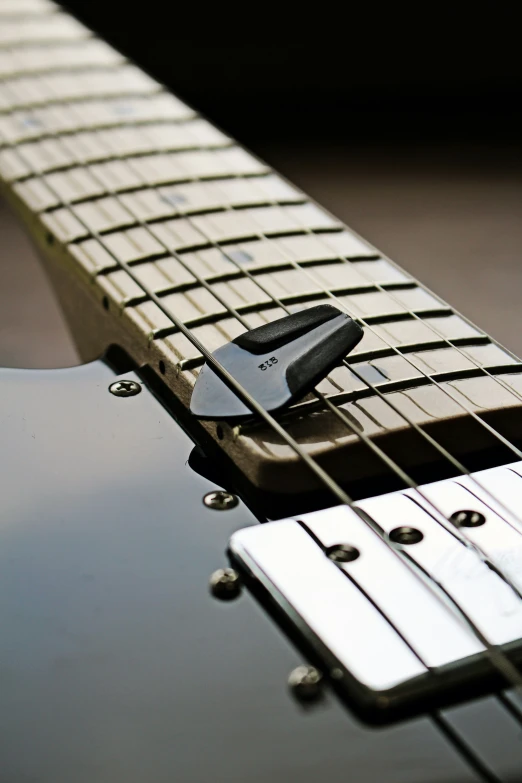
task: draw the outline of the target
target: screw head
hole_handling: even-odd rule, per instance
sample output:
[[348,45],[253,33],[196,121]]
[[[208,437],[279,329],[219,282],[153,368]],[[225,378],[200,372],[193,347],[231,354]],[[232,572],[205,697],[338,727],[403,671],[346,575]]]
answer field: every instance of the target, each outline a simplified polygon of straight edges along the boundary
[[326,551],[328,557],[335,562],[342,563],[347,563],[356,560],[360,555],[359,549],[347,544],[338,544],[329,547]]
[[113,383],[109,386],[110,393],[119,397],[130,397],[139,394],[142,390],[141,384],[131,380],[121,380]]
[[217,569],[211,576],[209,584],[212,595],[218,599],[227,601],[235,599],[240,595],[241,589],[241,583],[239,574],[233,568]]
[[451,515],[450,521],[458,527],[477,527],[485,524],[486,520],[485,516],[482,513],[470,510],[460,510]]
[[221,511],[234,509],[238,505],[239,501],[236,495],[225,491],[215,491],[208,493],[204,496],[203,501],[204,505],[212,509]]
[[304,665],[300,665],[291,672],[288,679],[288,684],[292,692],[297,699],[305,702],[318,700],[323,695],[322,686],[322,681],[323,677],[320,671],[312,666]]
[[404,527],[399,527],[392,530],[389,535],[390,540],[396,543],[404,545],[410,545],[418,543],[423,540],[423,535],[421,531],[411,527],[403,526]]

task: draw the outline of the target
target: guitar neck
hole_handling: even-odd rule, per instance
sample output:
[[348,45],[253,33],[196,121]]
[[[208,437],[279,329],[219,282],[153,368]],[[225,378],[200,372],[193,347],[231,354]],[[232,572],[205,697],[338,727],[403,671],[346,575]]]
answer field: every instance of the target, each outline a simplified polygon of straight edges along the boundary
[[[83,358],[90,361],[113,343],[121,345],[138,363],[151,366],[186,406],[204,359],[186,332],[212,351],[250,329],[319,303],[334,304],[364,326],[364,338],[342,366],[334,369],[317,389],[355,421],[355,428],[384,444],[393,453],[405,453],[411,445],[412,428],[407,421],[428,427],[446,447],[471,458],[491,448],[489,432],[470,429],[471,416],[477,411],[516,438],[522,388],[521,363],[383,255],[65,13],[45,0],[0,0],[0,174],[6,196],[25,221],[46,263]],[[206,422],[205,428],[255,485],[282,491],[298,491],[310,483],[305,469],[290,448],[262,424],[231,426]],[[336,475],[342,453],[350,456],[351,480],[369,480],[379,475],[378,460],[312,395],[290,408],[287,428],[305,451]],[[411,465],[431,464],[434,455],[425,447],[411,449]]]

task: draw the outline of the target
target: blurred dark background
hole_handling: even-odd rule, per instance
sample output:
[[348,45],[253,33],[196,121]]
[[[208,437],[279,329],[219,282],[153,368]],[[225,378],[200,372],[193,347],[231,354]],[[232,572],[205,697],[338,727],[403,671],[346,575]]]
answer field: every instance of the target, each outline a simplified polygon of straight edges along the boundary
[[[522,291],[522,83],[516,15],[491,3],[471,12],[427,5],[414,11],[394,7],[303,4],[299,6],[174,4],[161,0],[133,3],[118,0],[68,0],[64,5],[141,66],[278,169],[507,346],[522,354],[520,299]],[[0,266],[0,365],[48,365],[74,362],[75,354],[32,253],[5,211],[0,211],[4,261]]]

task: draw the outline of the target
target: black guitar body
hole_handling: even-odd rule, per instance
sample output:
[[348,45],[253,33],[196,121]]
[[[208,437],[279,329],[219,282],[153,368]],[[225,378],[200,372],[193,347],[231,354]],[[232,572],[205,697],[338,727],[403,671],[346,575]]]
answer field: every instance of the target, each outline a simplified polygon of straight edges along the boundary
[[[116,376],[107,363],[101,361],[81,367],[57,371],[1,370],[2,544],[0,551],[0,648],[2,783],[208,783],[315,783],[321,779],[359,783],[459,783],[484,779],[473,768],[429,716],[386,728],[367,727],[341,705],[330,691],[306,707],[289,694],[288,673],[306,660],[246,589],[235,601],[220,602],[209,592],[210,573],[227,565],[227,541],[234,530],[259,523],[241,500],[235,508],[220,511],[203,504],[204,495],[221,487],[188,465],[194,444],[142,378],[128,372],[121,377],[141,382],[141,394],[122,398],[108,391]],[[483,759],[505,782],[521,780],[519,725],[490,698],[444,713],[470,751],[475,766]]]

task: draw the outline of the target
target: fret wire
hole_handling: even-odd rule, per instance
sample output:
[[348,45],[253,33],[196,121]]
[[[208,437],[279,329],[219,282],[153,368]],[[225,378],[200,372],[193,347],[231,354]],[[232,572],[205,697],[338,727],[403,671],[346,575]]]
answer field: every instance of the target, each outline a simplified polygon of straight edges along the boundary
[[[430,498],[426,496],[408,476],[375,444],[363,433],[355,429],[348,419],[344,417],[340,410],[327,401],[336,416],[393,471],[409,486],[421,495],[424,500],[435,509],[437,523],[445,527],[447,531],[472,551],[485,563],[490,563],[483,552],[465,536],[460,535],[446,520]],[[493,664],[507,680],[511,684],[522,692],[522,677],[503,652],[499,653],[494,645],[491,645],[465,611],[450,597],[455,610],[469,630],[477,636],[490,656]],[[518,597],[522,597],[518,590],[493,562],[492,564],[499,575]],[[148,230],[147,224],[129,209],[136,222]],[[208,288],[212,294],[219,298],[199,275],[195,275],[196,279]],[[106,193],[119,200],[116,193],[105,187]],[[435,579],[431,581],[437,586],[435,591],[440,599],[438,591],[442,589]],[[316,389],[319,399],[324,403],[327,399]],[[232,315],[235,311],[225,303],[221,302]],[[248,330],[248,324],[241,318],[241,322]],[[189,267],[182,261],[183,265],[187,270],[191,271]],[[61,200],[70,209],[72,205]],[[148,293],[145,285],[139,285]],[[167,251],[168,246],[161,242]],[[276,298],[272,296],[273,302],[277,302]],[[174,254],[177,258],[181,260],[178,254]],[[382,538],[384,533],[380,532]]]
[[[504,386],[507,390],[522,401],[522,394],[508,385],[503,383],[475,360],[472,356],[468,356],[457,346],[431,324],[430,328],[440,337],[442,342],[453,348],[465,358],[472,362],[475,366],[497,382]],[[481,425],[486,427],[518,456],[522,459],[522,452],[478,416],[474,411],[458,400],[444,387],[443,387],[434,379],[434,383],[478,421]],[[351,316],[347,305],[339,300],[335,293],[328,289],[310,273],[310,267],[303,267],[295,260],[293,266],[302,271],[321,287],[323,294],[336,300],[341,307]],[[404,356],[397,347],[390,343],[370,326],[363,317],[357,316],[358,321],[382,339],[396,354]],[[388,294],[394,301],[403,306],[402,302],[394,296],[390,289],[384,288],[382,284],[372,281],[378,291]],[[419,370],[427,377],[431,377],[412,359],[406,359],[415,369]],[[405,310],[411,318],[422,323],[423,319],[412,310]],[[307,227],[303,226],[303,230],[305,234],[316,236],[316,234]],[[351,265],[348,257],[339,255],[338,258],[344,263]],[[360,274],[370,280],[372,279],[362,270]],[[327,242],[319,235],[322,242],[328,246]],[[261,238],[270,241],[270,237],[262,236]],[[372,386],[371,382],[364,379],[367,385]],[[411,426],[415,426],[414,422],[407,420]],[[499,344],[490,339],[491,344]],[[387,257],[383,255],[384,260],[389,261]],[[355,372],[351,366],[350,371]],[[404,418],[405,414],[400,414]]]
[[[78,218],[90,235],[98,241],[135,282],[192,343],[205,357],[208,363],[225,383],[234,390],[238,397],[255,413],[263,418],[305,463],[342,504],[351,505],[353,501],[340,486],[286,431],[242,386],[215,358],[182,322],[162,305],[161,298],[151,291],[140,281],[126,262],[120,260],[103,241],[103,235],[89,228],[82,219]],[[471,632],[481,641],[495,668],[517,689],[522,689],[522,677],[504,654],[488,642],[457,602],[452,600],[452,606],[455,613]],[[414,574],[418,578],[417,568],[412,566],[409,556],[402,550],[395,549],[387,542],[390,549]],[[434,578],[428,577],[429,588],[440,601],[447,604],[440,592],[440,586]],[[386,541],[386,538],[373,521],[369,520],[354,507],[354,511],[364,520],[365,524],[373,529]],[[42,179],[62,204],[72,211],[72,206],[69,201],[59,196],[43,174]],[[149,230],[146,222],[134,215],[135,222]],[[106,188],[107,192],[120,202],[118,195]],[[9,145],[18,154],[18,150]]]
[[[399,415],[404,420],[411,426],[426,440],[436,449],[460,472],[466,475],[470,475],[470,472],[446,450],[418,425],[412,421],[396,406],[392,403],[372,384],[364,378],[351,366],[349,366],[345,358],[343,362],[353,374],[357,377]],[[210,284],[203,278],[197,275],[194,275],[200,285],[204,287],[214,296],[230,315],[232,315],[248,330],[248,325],[247,321],[219,295],[215,292]],[[305,270],[294,260],[289,258],[290,265],[297,269],[304,271],[314,282],[320,286],[322,293],[327,295],[334,299],[341,305],[342,309],[348,310],[344,303],[339,300],[335,293],[325,288],[309,271],[309,266]],[[207,238],[209,244],[221,250],[238,269],[244,276],[253,277],[249,271],[242,268],[237,263],[217,242],[211,241]],[[186,270],[194,274],[190,267],[185,263],[181,254],[173,253],[164,242],[160,241],[166,251],[171,253],[183,266]],[[427,375],[423,369],[410,359],[406,360],[416,368],[420,370],[425,377],[430,377],[432,383],[444,390],[446,389],[437,380]],[[271,298],[273,302],[287,312],[288,308],[272,295],[257,281],[254,282]],[[111,195],[121,203],[117,193],[108,188],[94,173],[94,178],[98,180],[102,186],[105,194]],[[273,241],[270,237],[261,232],[255,236],[265,241]],[[396,346],[392,346],[387,340],[384,340],[392,351],[398,355],[402,355]],[[126,158],[120,158],[120,162],[125,162],[133,171],[132,159]],[[375,330],[365,322],[364,318],[357,319],[375,334]],[[371,281],[373,286],[383,292],[387,290],[382,286]],[[138,220],[134,213],[134,220],[141,223],[144,228],[149,231],[147,223]],[[317,236],[311,230],[303,226],[303,232]],[[461,402],[461,406],[470,413],[474,413],[464,405]],[[192,177],[192,181],[197,182],[203,179],[196,177]],[[475,417],[481,424],[486,425],[475,413]],[[382,460],[390,467],[383,452]],[[422,322],[422,320],[409,311],[410,317],[415,317]],[[226,211],[233,211],[231,206],[227,204]],[[499,437],[503,437],[492,428],[492,432]],[[347,262],[346,257],[340,257],[340,261]],[[480,370],[484,373],[484,368],[475,363]],[[442,341],[453,347],[449,341],[445,339]],[[173,208],[173,214],[176,215],[180,213]],[[272,206],[277,206],[277,202],[271,201]],[[235,178],[241,179],[241,175],[235,175]],[[398,474],[401,472],[397,469],[394,471]],[[370,279],[366,274],[364,276],[370,281]],[[59,137],[57,142],[62,143]],[[449,395],[455,400],[454,396],[450,394]],[[355,433],[360,437],[360,432]],[[374,444],[370,441],[372,448]],[[266,193],[262,195],[266,198]],[[441,334],[435,330],[437,334]],[[320,398],[325,401],[323,397]]]
[[[398,415],[435,449],[461,473],[470,477],[484,492],[490,496],[500,504],[504,511],[509,513],[508,509],[484,487],[480,483],[462,463],[458,460],[421,427],[417,423],[413,421],[405,414],[393,403],[373,384],[356,371],[356,369],[344,358],[343,363],[346,367],[389,406]],[[269,296],[273,303],[288,313],[291,313],[287,306],[278,298],[269,292],[255,276],[248,270],[240,266],[233,256],[230,254],[221,246],[216,242],[208,242],[218,249],[246,276],[257,284],[265,294]],[[291,259],[287,251],[283,250],[282,253],[288,257],[288,262],[293,267],[306,273],[314,282],[320,286],[322,293],[327,295],[336,300],[343,309],[350,314],[344,302],[342,302],[334,292],[325,288],[323,284],[307,271],[312,267],[304,269],[295,260]],[[428,376],[414,361],[407,359],[411,365],[422,372],[424,377],[429,378],[430,382],[444,390],[446,388],[432,376]],[[274,239],[260,231],[257,237],[261,240],[272,243]],[[405,355],[396,347],[383,338],[391,350],[398,355],[403,356]],[[358,317],[357,320],[374,333],[377,334],[376,330],[371,327],[364,318]],[[485,423],[472,410],[461,404],[461,406],[469,413],[474,413],[474,417],[481,425]],[[456,347],[437,330],[433,329],[439,336],[445,338],[440,341],[452,347]],[[359,431],[355,431],[346,418],[345,423],[359,438],[364,440],[363,436]],[[381,284],[374,283],[374,287],[383,292],[390,290]],[[387,456],[379,449],[381,459],[390,467]],[[394,463],[392,470],[399,475],[404,472]],[[314,236],[318,236],[307,227],[303,226],[303,232]],[[317,389],[315,393],[320,395],[319,399],[325,402],[329,399],[323,396]],[[422,322],[422,320],[410,310],[408,314],[413,317]],[[484,368],[476,362],[473,362],[480,371],[484,373]],[[233,211],[233,207],[225,202],[227,211]],[[370,439],[367,444],[373,450],[375,445]],[[345,263],[350,263],[346,257],[338,257]],[[406,483],[413,488],[415,483],[410,480]],[[491,428],[493,434],[502,437],[497,431]],[[279,206],[277,202],[273,201],[270,204],[275,207]],[[460,349],[457,348],[460,354],[467,358]],[[465,535],[463,536],[465,540],[472,541]],[[400,301],[391,295],[393,299],[401,304]],[[335,406],[332,406],[336,412],[340,413]],[[193,181],[201,181],[196,176]],[[370,278],[362,272],[363,275],[370,281]],[[514,528],[519,535],[521,530]],[[458,402],[453,395],[449,395],[453,399]],[[522,458],[522,452],[516,451]],[[505,521],[513,527],[507,518]],[[508,440],[505,445],[512,445]],[[511,587],[515,589],[513,585],[507,580]],[[406,474],[401,476],[403,481]],[[176,209],[175,214],[180,214]],[[513,450],[517,449],[513,445]],[[522,522],[522,518],[518,521]],[[506,388],[511,388],[506,385]]]
[[[370,388],[411,427],[457,469],[465,475],[469,476],[472,481],[507,513],[508,518],[502,517],[517,533],[522,534],[521,530],[510,523],[509,517],[513,516],[522,524],[522,516],[514,514],[501,500],[495,496],[458,460],[421,427],[403,412],[371,382],[358,373],[354,367],[345,358],[342,363],[363,382]],[[424,376],[456,402],[482,426],[489,430],[494,437],[498,439],[520,458],[522,458],[522,452],[490,425],[482,420],[474,411],[459,400],[449,391],[448,387],[439,382],[434,376],[430,376],[413,360],[401,352],[398,347],[393,345],[385,338],[381,338],[396,355],[403,356],[412,366],[421,371]],[[292,266],[302,271],[321,287],[323,293],[335,300],[348,314],[352,315],[346,305],[330,290],[325,288],[323,284],[310,272],[310,267],[303,268],[297,261],[291,260]],[[463,357],[468,358],[457,344],[455,345],[430,323],[430,328],[451,348],[455,348]],[[470,356],[471,361],[477,368],[496,381],[501,382],[485,368],[480,365]],[[375,283],[376,288],[382,292],[387,294],[396,302],[403,304],[379,283]],[[378,336],[376,330],[371,327],[363,317],[357,317],[359,322]],[[507,384],[501,383],[507,390],[522,400],[522,395]],[[413,310],[407,310],[409,316],[421,322],[423,321]],[[343,263],[351,264],[347,256],[337,256]],[[316,236],[308,227],[302,226],[305,234]],[[259,234],[260,239],[271,242],[271,238],[263,234]],[[319,241],[329,247],[328,243],[321,236]],[[505,579],[512,589],[516,589],[509,580]],[[361,274],[369,280],[369,276],[362,271]],[[278,302],[279,306],[283,306],[276,298],[272,296],[273,300]],[[229,257],[232,262],[237,265],[235,259]],[[465,538],[471,542],[470,538],[464,533]],[[284,249],[283,253],[288,254]],[[385,260],[390,260],[384,256]]]
[[[179,322],[178,327],[185,335],[206,358],[209,363],[221,378],[230,385],[238,387],[235,390],[239,397],[243,397],[244,401],[273,427],[276,431],[281,430],[280,434],[283,438],[317,475],[324,474],[323,480],[328,487],[335,490],[334,494],[343,502],[350,501],[346,494],[334,481],[332,487],[330,487],[331,480],[314,460],[307,455],[292,438],[288,435],[284,429],[279,427],[278,423],[257,404],[253,398],[249,400],[249,396],[235,381],[231,376],[227,378],[228,373],[219,364],[210,353],[207,353],[202,344],[198,345],[199,341]],[[135,278],[133,273],[124,262],[118,262],[119,266],[125,269],[131,278]],[[456,734],[456,744],[454,738],[452,743],[458,747],[462,745],[462,741]],[[151,298],[163,310],[158,297],[152,293]],[[471,761],[476,771],[481,772],[472,756]],[[464,754],[470,760],[469,747]],[[173,315],[165,313],[171,320]],[[135,279],[136,283],[142,287],[141,283]],[[489,777],[487,779],[494,780]]]
[[[131,158],[136,159],[151,158],[159,154],[180,155],[189,152],[204,151],[225,150],[236,146],[233,140],[227,137],[220,143],[200,143],[189,127],[188,131],[189,135],[194,137],[194,143],[189,146],[173,147],[167,143],[161,144],[155,143],[154,148],[130,153],[126,155],[113,151],[100,158],[96,158],[86,162],[77,157],[70,163],[55,166],[45,171],[33,171],[12,181],[21,182],[44,173],[49,174],[71,171],[80,167],[90,169],[93,165],[97,165],[114,162],[124,162]],[[116,126],[117,131],[122,127],[128,128],[145,127],[151,125],[160,125],[164,126],[170,124],[190,126],[195,121],[194,117],[183,120],[154,120],[134,125]],[[40,137],[35,140],[23,141],[18,148],[23,151],[23,146],[37,144],[42,140],[52,140],[56,138],[56,133],[46,137]],[[67,136],[67,141],[63,144],[70,153],[68,146],[71,141],[74,145],[75,136],[88,133],[88,131],[71,131]],[[161,187],[193,182],[192,178],[185,180],[174,180],[162,183]],[[111,127],[94,129],[91,135],[98,137]],[[127,188],[122,188],[120,192],[130,192],[143,189],[143,186],[134,186]],[[271,176],[271,172],[249,175],[248,179]],[[224,176],[206,177],[204,181],[221,180]]]
[[[466,533],[456,529],[445,517],[430,498],[405,471],[362,431],[358,430],[338,407],[332,404],[331,400],[317,389],[313,391],[319,401],[328,407],[335,416],[355,435],[393,472],[400,477],[403,482],[417,493],[436,513],[436,521],[440,525],[455,538],[472,551],[489,567],[493,566],[500,578],[508,585],[518,598],[522,598],[522,594],[511,580],[502,571],[497,564],[488,557],[472,540]],[[399,408],[389,401],[381,391],[375,388],[373,384],[365,384],[370,388],[387,404],[411,426],[461,473],[469,476],[475,482],[473,475],[455,458],[431,436],[401,412]],[[228,255],[229,260],[241,271],[258,285],[269,298],[289,315],[290,310],[279,298],[269,292],[249,270],[241,268],[233,256]],[[360,380],[365,381],[363,377],[352,368],[344,357],[343,363],[349,370],[355,373]],[[522,531],[511,524],[508,519],[504,519],[520,536]],[[260,233],[259,238],[270,241],[268,237]],[[492,495],[487,489],[481,487],[486,494]],[[272,206],[277,207],[277,202],[272,202]],[[522,676],[519,683],[522,688]],[[227,203],[227,210],[232,208]]]
[[[317,388],[314,392],[320,401],[328,406],[337,418],[368,447],[397,475],[427,503],[436,512],[435,521],[477,556],[485,564],[493,567],[497,574],[519,599],[522,598],[522,594],[515,585],[496,563],[490,560],[480,547],[473,543],[470,537],[456,528],[448,521],[435,504],[401,468],[390,458],[364,433],[356,429],[345,415],[325,397]],[[498,654],[496,648],[491,645],[465,611],[456,603],[456,610],[462,614],[465,621],[489,652],[494,664],[503,674],[522,694],[522,676],[502,652],[498,660],[493,660]],[[458,469],[465,474],[471,475],[467,470],[432,438],[419,427],[417,431],[437,449]],[[274,295],[270,294],[257,279],[257,284],[272,301],[288,313],[291,312]],[[254,279],[249,270],[241,269],[234,258],[230,257],[225,250],[227,256],[237,268],[252,279]],[[410,420],[397,410],[397,411],[410,425],[414,424]],[[272,241],[260,232],[258,238]],[[233,312],[233,308],[224,305],[229,312]],[[217,243],[212,240],[211,244],[215,247],[219,247]],[[132,168],[132,161],[127,159],[127,163]],[[227,210],[233,211],[232,207],[227,204]],[[108,191],[112,197],[116,197],[114,192]],[[278,207],[277,202],[271,202],[273,206]],[[201,181],[200,178],[194,177],[194,181]],[[172,254],[180,260],[179,254]],[[139,221],[145,228],[146,223]],[[176,209],[173,214],[180,214]],[[521,531],[514,528],[519,535]],[[195,278],[201,280],[197,274]],[[381,397],[388,403],[382,394]],[[134,219],[138,219],[134,213]],[[242,326],[246,324],[242,321]],[[348,366],[345,359],[344,363]]]
[[[117,123],[112,123],[90,126],[83,128],[67,129],[58,131],[47,130],[36,136],[32,136],[22,140],[19,144],[32,143],[36,143],[40,141],[53,140],[59,138],[68,140],[70,138],[81,133],[96,133],[100,131],[124,128],[139,129],[148,127],[152,125],[182,125],[190,122],[194,120],[194,116],[177,118],[165,118],[157,117],[153,119],[133,119],[135,120],[121,118]],[[83,105],[90,105],[100,103],[96,98],[91,99],[85,99],[75,104],[76,108]],[[23,110],[15,110],[2,115],[0,111],[0,117],[15,115]],[[139,96],[135,96],[141,101],[146,101],[146,98]],[[32,113],[40,111],[40,108],[31,109]],[[68,104],[59,104],[65,106]],[[159,94],[155,94],[155,98]]]
[[[310,274],[308,267],[304,268],[292,259],[289,259],[289,263],[295,268],[305,272],[306,275],[313,279],[315,283],[319,285],[323,293],[337,301],[345,311],[349,309],[343,304],[334,293],[324,288],[323,284],[318,281],[315,277]],[[228,312],[236,317],[242,325],[247,328],[244,319],[242,319],[236,311],[223,301],[221,297],[216,294],[208,284],[203,279],[196,277],[202,286],[203,285],[222,305]],[[467,408],[462,402],[458,400],[435,380],[432,382],[443,390],[448,395],[469,413],[473,415],[482,425],[488,427],[488,425],[476,416],[475,412]],[[231,257],[219,246],[217,242],[209,242],[209,244],[219,248],[235,265],[239,267]],[[114,195],[113,197],[118,198],[117,194],[112,192],[103,182],[100,182],[106,194]],[[384,340],[393,352],[399,355],[402,355],[396,346],[391,345],[385,338]],[[184,262],[181,255],[176,253],[174,256],[181,262],[185,269],[191,271]],[[414,427],[418,432],[424,432],[417,424],[406,419],[409,425]],[[423,375],[426,375],[425,371],[410,359],[406,360],[416,368],[421,371]],[[368,386],[373,387],[373,385],[366,380],[355,373],[353,368],[350,368],[351,372],[355,374]],[[374,333],[376,333],[369,324],[366,323],[365,319],[359,318],[358,320],[362,323]],[[260,232],[257,236],[261,239],[272,241],[271,238]],[[120,162],[125,162],[132,168],[132,162],[127,158],[120,158]],[[376,288],[384,292],[386,290],[382,286],[371,281]],[[303,226],[304,233],[312,234],[313,236],[317,236],[315,233]],[[408,313],[410,317],[415,318],[420,321],[423,321],[410,310]],[[498,437],[503,437],[492,428],[491,427],[492,434]],[[452,347],[454,347],[444,336],[442,340]],[[397,409],[394,410],[404,419],[405,415]],[[507,440],[505,444],[513,449],[514,447]],[[482,367],[475,362],[476,366],[480,368],[482,372],[486,371]],[[347,262],[346,257],[339,257],[342,262]],[[172,251],[163,243],[162,243],[168,252],[172,253]],[[198,178],[193,176],[192,181],[197,182]],[[179,214],[176,210],[172,210],[174,215]],[[246,270],[240,269],[243,274],[246,274]],[[386,400],[387,404],[392,405],[388,400]],[[58,136],[58,141],[62,143],[60,138]],[[240,178],[240,175],[236,175],[236,178]],[[398,301],[395,297],[391,297],[396,301]],[[511,392],[511,387],[507,387]],[[148,226],[144,226],[145,227],[148,231]],[[368,276],[363,273],[366,278]],[[436,333],[440,334],[436,329]],[[522,452],[518,453],[522,456]],[[259,285],[258,280],[256,285]],[[98,177],[95,178],[99,181]],[[262,195],[266,198],[265,194]],[[426,433],[422,436],[425,437]]]
[[[77,98],[70,96],[65,99],[58,97],[52,97],[42,102],[35,103],[31,102],[19,104],[15,104],[11,107],[6,109],[0,107],[0,117],[8,115],[14,111],[23,110],[30,110],[44,106],[47,107],[54,107],[63,106],[66,102],[73,105],[86,100],[94,100],[96,99],[101,101],[110,99],[114,97],[114,92],[102,92],[91,95],[83,95]],[[124,92],[122,97],[146,97],[160,94],[165,91],[158,83],[158,88],[154,90],[148,89],[144,86],[143,90]],[[9,94],[14,95],[12,86],[5,83],[4,77],[2,77],[2,84]],[[115,72],[117,68],[110,68],[104,67],[108,75]],[[91,71],[88,67],[83,70],[87,74]],[[75,71],[77,76],[79,71]]]

